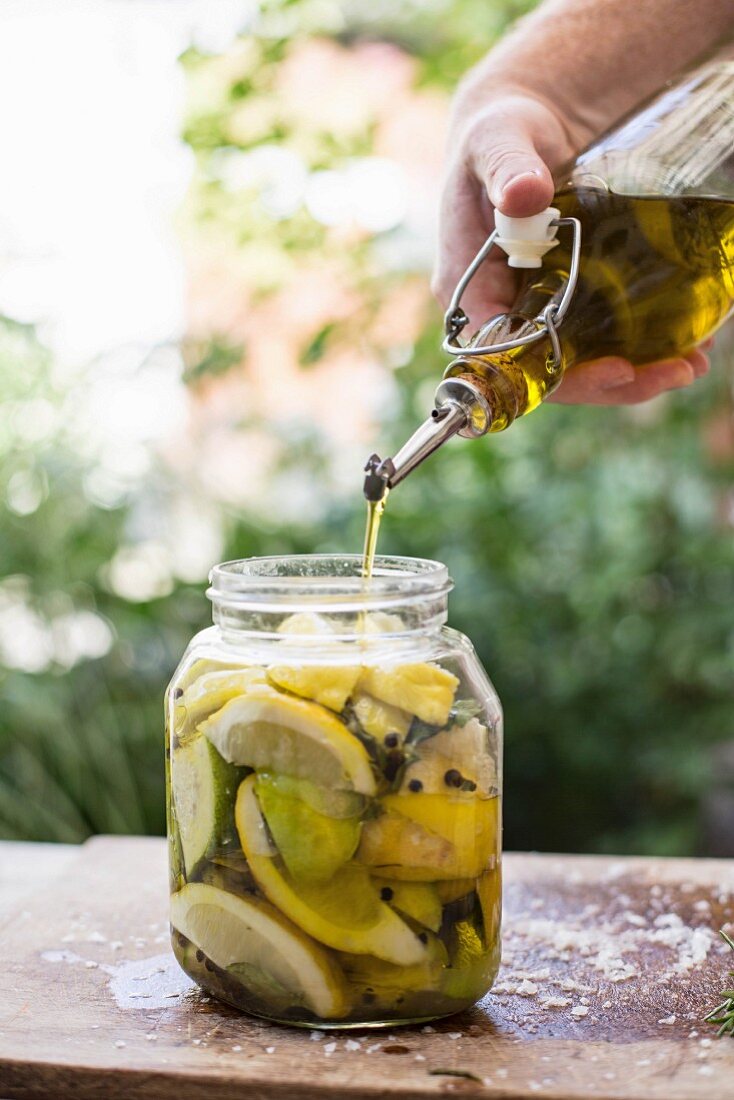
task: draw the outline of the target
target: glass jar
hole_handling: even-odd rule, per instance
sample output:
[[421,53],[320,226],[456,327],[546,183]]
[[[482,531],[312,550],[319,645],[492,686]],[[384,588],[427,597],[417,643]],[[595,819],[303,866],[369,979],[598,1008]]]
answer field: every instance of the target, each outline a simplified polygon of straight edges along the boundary
[[172,943],[179,964],[208,993],[256,1016],[308,1027],[388,1026],[426,1021],[464,1009],[486,994],[497,973],[500,949],[500,832],[501,708],[469,640],[445,626],[450,581],[445,566],[432,561],[379,557],[369,583],[361,578],[361,556],[262,557],[216,566],[209,591],[215,625],[194,637],[169,687],[167,697],[167,757]]

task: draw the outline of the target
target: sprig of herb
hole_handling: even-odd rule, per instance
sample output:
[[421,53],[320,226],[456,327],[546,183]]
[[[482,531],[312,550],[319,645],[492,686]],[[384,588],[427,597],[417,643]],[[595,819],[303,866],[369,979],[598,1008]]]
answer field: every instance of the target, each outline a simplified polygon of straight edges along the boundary
[[[734,989],[728,989],[721,992],[723,1000],[717,1007],[704,1017],[705,1021],[714,1025],[718,1025],[717,1036],[722,1037],[726,1035],[734,1036]],[[734,951],[734,940],[721,929],[720,934],[729,947]],[[728,973],[734,978],[734,969]]]

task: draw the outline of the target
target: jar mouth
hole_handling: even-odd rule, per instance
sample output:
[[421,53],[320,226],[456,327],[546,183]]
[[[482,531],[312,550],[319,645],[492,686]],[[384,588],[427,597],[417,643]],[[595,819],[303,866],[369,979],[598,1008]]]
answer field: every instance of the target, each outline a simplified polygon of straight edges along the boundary
[[362,577],[362,555],[315,554],[257,557],[221,563],[211,570],[207,595],[215,605],[236,607],[243,610],[283,612],[303,609],[348,612],[411,606],[432,598],[445,599],[453,586],[446,566],[440,562],[409,557],[379,556],[375,558],[372,578]]

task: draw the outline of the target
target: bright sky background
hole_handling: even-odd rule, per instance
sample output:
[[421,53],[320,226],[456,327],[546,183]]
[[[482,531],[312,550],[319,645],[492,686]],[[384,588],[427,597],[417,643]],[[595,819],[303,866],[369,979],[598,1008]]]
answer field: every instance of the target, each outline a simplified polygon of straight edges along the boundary
[[153,344],[179,334],[183,319],[183,283],[171,219],[190,178],[190,154],[178,138],[184,85],[175,59],[192,41],[214,50],[226,46],[253,10],[248,0],[21,0],[4,0],[0,12],[0,101],[2,105],[3,161],[0,171],[0,309],[15,319],[41,323],[44,338],[63,361],[79,363],[112,348],[131,343]]

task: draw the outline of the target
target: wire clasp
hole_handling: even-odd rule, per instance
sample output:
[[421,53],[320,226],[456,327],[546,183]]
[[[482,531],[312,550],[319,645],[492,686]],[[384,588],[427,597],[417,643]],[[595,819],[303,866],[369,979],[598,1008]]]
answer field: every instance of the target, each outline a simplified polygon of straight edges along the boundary
[[[581,225],[579,219],[572,217],[552,219],[550,225],[556,227],[570,227],[573,232],[570,266],[567,283],[560,302],[549,304],[531,323],[535,325],[535,331],[501,342],[480,345],[460,344],[459,338],[469,320],[461,305],[461,300],[470,282],[498,240],[499,230],[494,229],[472,261],[455,287],[449,306],[444,317],[445,336],[441,349],[453,356],[484,356],[511,351],[519,347],[530,345],[546,337],[550,338],[556,366],[560,367],[562,360],[561,347],[557,329],[563,321],[571,303],[578,281],[581,243]],[[499,314],[481,327],[485,336],[513,314]]]

